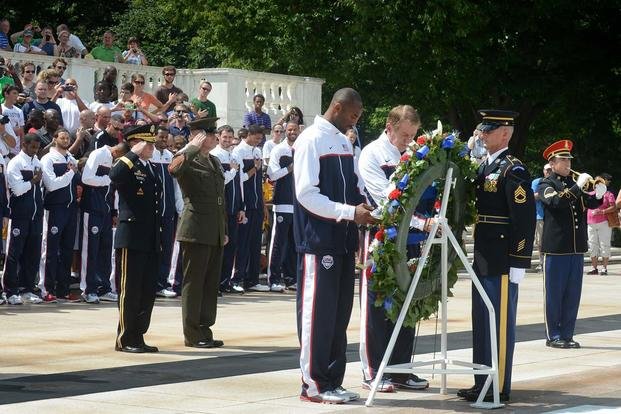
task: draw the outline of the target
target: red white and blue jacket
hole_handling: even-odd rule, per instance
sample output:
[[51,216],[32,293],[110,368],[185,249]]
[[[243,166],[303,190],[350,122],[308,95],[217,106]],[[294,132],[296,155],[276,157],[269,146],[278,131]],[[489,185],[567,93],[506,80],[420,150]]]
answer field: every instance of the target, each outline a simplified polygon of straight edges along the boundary
[[316,116],[313,125],[305,129],[295,142],[294,149],[294,173],[295,191],[297,203],[294,207],[294,233],[298,252],[318,255],[327,254],[344,254],[358,250],[358,229],[354,222],[355,206],[367,201],[363,192],[364,184],[354,163],[352,146],[348,139],[332,124],[320,116]]
[[[218,158],[224,170],[225,184],[225,196],[227,215],[236,215],[239,211],[243,210],[243,200],[244,202],[243,186],[241,178],[242,174],[241,169],[243,169],[243,160],[239,159],[232,152],[217,145],[210,153]],[[238,169],[231,169],[231,160],[238,164]]]
[[293,172],[288,170],[289,165],[293,162],[293,151],[287,140],[276,145],[271,151],[269,157],[268,174],[269,178],[274,184],[274,193],[273,198],[274,212],[279,213],[294,213],[293,205],[295,197],[294,193]]
[[252,177],[248,177],[247,172],[254,167],[254,160],[262,160],[262,152],[260,148],[251,146],[244,141],[241,141],[232,152],[232,156],[241,161],[240,165],[241,171],[241,180],[243,184],[243,202],[244,210],[262,210],[264,205],[263,203],[262,182],[262,175],[260,167]]
[[41,170],[41,165],[36,155],[32,157],[21,151],[15,157],[10,160],[7,167],[7,180],[10,191],[9,206],[11,219],[29,219],[34,220],[43,216],[43,204],[41,187],[40,183],[34,185],[29,181],[33,178],[35,170]]
[[48,153],[42,157],[41,162],[43,175],[42,179],[44,186],[44,206],[47,210],[53,206],[62,206],[67,208],[76,206],[77,202],[76,194],[79,177],[75,173],[70,167],[78,164],[74,157],[69,153],[65,155],[61,154],[53,146]]

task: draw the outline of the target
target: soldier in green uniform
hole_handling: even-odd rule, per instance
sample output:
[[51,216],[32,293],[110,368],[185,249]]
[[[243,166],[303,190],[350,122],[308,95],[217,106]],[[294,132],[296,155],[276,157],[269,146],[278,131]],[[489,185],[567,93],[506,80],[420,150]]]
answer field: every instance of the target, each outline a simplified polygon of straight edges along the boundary
[[183,194],[184,208],[178,224],[177,239],[180,243],[183,256],[182,314],[185,345],[189,347],[206,348],[221,347],[223,342],[214,338],[210,327],[215,323],[221,266],[224,246],[228,240],[227,236],[224,185],[224,174],[218,158],[209,154],[218,142],[210,119],[204,118],[188,123],[191,132],[189,144],[177,153],[168,169],[177,179]]

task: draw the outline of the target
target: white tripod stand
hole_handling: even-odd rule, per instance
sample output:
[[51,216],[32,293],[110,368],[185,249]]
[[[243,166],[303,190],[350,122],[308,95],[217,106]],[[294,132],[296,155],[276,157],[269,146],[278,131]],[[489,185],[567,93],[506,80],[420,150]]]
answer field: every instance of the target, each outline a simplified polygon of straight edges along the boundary
[[[378,371],[372,384],[371,391],[365,403],[367,407],[372,406],[379,383],[384,373],[399,373],[442,374],[440,393],[447,394],[447,374],[454,374],[487,375],[486,381],[476,402],[470,405],[473,407],[487,409],[500,408],[505,405],[500,403],[499,390],[498,364],[495,314],[493,306],[471,266],[466,256],[451,230],[446,219],[446,215],[450,191],[451,187],[455,184],[452,180],[453,167],[450,167],[447,172],[440,214],[432,228],[422,253],[419,263],[425,263],[430,253],[433,244],[441,244],[441,285],[442,291],[441,314],[441,357],[435,360],[407,363],[387,366],[420,278],[424,266],[418,266],[412,280],[403,305],[388,345]],[[491,349],[492,353],[492,366],[447,359],[447,282],[449,241],[457,253],[467,272],[469,277],[482,298],[487,308],[489,316]],[[484,402],[483,400],[492,382],[494,402]],[[431,368],[420,368],[431,365]],[[441,234],[436,236],[441,228]],[[439,368],[434,367],[439,364]]]

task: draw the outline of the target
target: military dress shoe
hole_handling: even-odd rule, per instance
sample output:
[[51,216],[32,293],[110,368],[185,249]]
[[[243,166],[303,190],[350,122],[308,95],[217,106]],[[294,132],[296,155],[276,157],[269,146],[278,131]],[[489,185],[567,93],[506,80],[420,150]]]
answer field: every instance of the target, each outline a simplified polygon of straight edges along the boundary
[[[481,389],[477,389],[465,394],[462,398],[470,402],[474,402],[478,399]],[[493,395],[493,391],[490,390],[489,389],[483,400],[485,402],[493,402],[494,400]],[[499,395],[499,402],[505,402],[509,401],[509,394],[501,393]]]
[[202,340],[195,343],[187,342],[186,340],[185,345],[186,347],[205,348],[215,348],[222,347],[224,343],[220,340],[214,339],[216,340]]
[[123,346],[121,347],[117,345],[114,350],[121,352],[134,353],[142,353],[149,352],[142,346]]
[[546,340],[546,346],[550,347],[555,348],[563,349],[568,348],[567,343],[566,341],[559,338],[558,339],[548,340]]
[[571,339],[565,340],[566,346],[566,348],[577,349],[581,348],[581,344],[573,340],[573,338],[569,338]]
[[155,353],[159,352],[159,350],[156,346],[152,346],[148,345],[145,343],[144,344],[143,342],[142,347],[146,353]]
[[457,392],[457,396],[463,398],[465,398],[466,395],[470,393],[475,392],[479,393],[481,389],[479,386],[475,385],[472,386],[472,387],[465,389],[459,389]]

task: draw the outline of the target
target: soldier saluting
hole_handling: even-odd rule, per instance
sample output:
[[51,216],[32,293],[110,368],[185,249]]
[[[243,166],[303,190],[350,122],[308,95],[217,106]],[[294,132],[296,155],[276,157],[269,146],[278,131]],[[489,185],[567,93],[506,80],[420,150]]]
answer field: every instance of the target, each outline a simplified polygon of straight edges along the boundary
[[154,152],[155,126],[145,125],[131,128],[123,132],[131,149],[114,164],[110,171],[110,179],[115,185],[119,195],[119,218],[114,242],[116,251],[116,285],[118,290],[119,322],[116,346],[117,351],[134,353],[157,352],[159,348],[145,344],[143,336],[147,331],[149,326],[156,293],[160,246],[159,239],[160,218],[159,203],[161,196],[161,184],[149,160]]
[[227,217],[225,208],[224,173],[218,158],[209,153],[217,144],[212,118],[203,118],[188,123],[191,141],[184,149],[178,152],[169,166],[169,170],[177,179],[183,195],[184,207],[178,224],[177,239],[180,243],[183,256],[182,317],[185,345],[189,347],[204,348],[222,347],[223,341],[214,338],[210,327],[216,322],[217,299],[224,246],[227,242]]
[[[477,217],[474,235],[474,269],[495,310],[498,354],[500,401],[508,401],[510,394],[518,293],[518,283],[523,279],[526,269],[530,267],[535,225],[535,205],[530,176],[525,166],[516,158],[509,154],[508,147],[518,112],[494,110],[479,110],[483,118],[477,129],[481,130],[481,138],[488,152],[487,160],[481,164],[475,181]],[[488,311],[478,291],[472,288],[473,362],[491,366],[491,354]],[[486,378],[482,375],[475,375],[475,384],[472,388],[460,390],[457,395],[469,401],[476,401]],[[492,393],[489,389],[484,401],[492,401]]]

